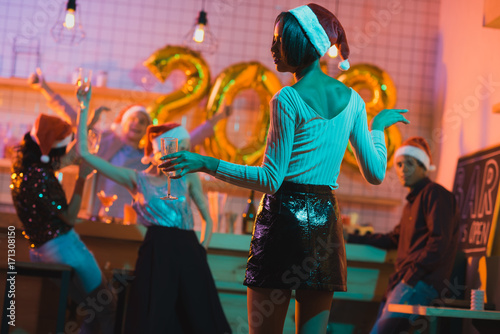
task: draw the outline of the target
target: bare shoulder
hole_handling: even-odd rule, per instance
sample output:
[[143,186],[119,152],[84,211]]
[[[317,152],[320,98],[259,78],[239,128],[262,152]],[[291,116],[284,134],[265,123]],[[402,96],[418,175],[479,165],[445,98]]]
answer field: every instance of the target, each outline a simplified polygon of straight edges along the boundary
[[294,85],[293,87],[305,102],[317,112],[324,117],[329,119],[334,117],[340,113],[348,105],[351,98],[351,90],[341,82],[333,78],[326,75],[321,75],[305,80],[301,80]]

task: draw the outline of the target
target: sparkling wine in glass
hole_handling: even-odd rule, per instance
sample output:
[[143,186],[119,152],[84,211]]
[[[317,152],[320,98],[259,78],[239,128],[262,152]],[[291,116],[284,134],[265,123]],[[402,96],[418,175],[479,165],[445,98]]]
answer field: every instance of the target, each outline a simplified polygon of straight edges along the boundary
[[[177,138],[169,137],[163,137],[165,138],[161,138],[161,150],[162,156],[163,156],[174,153],[178,151],[178,140]],[[170,177],[174,175],[174,172],[168,172],[167,175],[167,196],[161,197],[161,199],[166,200],[175,200],[178,198],[171,195],[171,181]]]
[[76,83],[76,85],[78,88],[82,86],[84,87],[85,91],[89,91],[88,90],[90,86],[91,78],[92,74],[92,70],[87,69],[80,67],[79,70],[78,77]]
[[104,214],[102,218],[104,222],[109,223],[113,222],[113,218],[108,215],[109,211],[109,209],[117,198],[117,195],[115,194],[111,196],[107,196],[103,190],[102,190],[96,194],[101,203],[104,207]]

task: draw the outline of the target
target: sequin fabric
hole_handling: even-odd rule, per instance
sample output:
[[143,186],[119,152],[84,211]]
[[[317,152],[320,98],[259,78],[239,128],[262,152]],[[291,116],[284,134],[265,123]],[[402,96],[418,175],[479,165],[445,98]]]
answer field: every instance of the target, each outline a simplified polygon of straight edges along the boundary
[[276,193],[264,195],[260,203],[253,232],[244,284],[250,286],[254,286],[266,288],[327,290],[332,291],[346,291],[346,281],[347,271],[344,242],[338,204],[334,191],[327,186],[301,185],[285,181]]
[[67,233],[72,227],[68,225],[59,217],[59,213],[68,209],[68,205],[64,191],[56,177],[52,167],[40,164],[31,166],[26,168],[12,168],[10,188],[15,209],[20,220],[24,228],[24,237],[30,240],[30,246],[33,248],[39,247],[48,241],[60,235]]

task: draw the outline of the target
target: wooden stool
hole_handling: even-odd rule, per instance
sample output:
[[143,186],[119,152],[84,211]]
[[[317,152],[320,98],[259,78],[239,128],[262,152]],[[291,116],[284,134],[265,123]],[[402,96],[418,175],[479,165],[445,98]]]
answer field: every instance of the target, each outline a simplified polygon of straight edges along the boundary
[[[56,333],[64,332],[66,310],[70,281],[73,272],[73,268],[69,266],[61,264],[47,263],[19,262],[15,262],[15,272],[13,273],[7,269],[7,279],[21,275],[25,276],[61,279],[58,308],[56,329]],[[8,319],[7,317],[9,312],[8,309],[10,302],[9,294],[10,282],[6,281],[2,319],[1,334],[7,334],[9,331]],[[21,290],[17,286],[15,291],[19,294]]]

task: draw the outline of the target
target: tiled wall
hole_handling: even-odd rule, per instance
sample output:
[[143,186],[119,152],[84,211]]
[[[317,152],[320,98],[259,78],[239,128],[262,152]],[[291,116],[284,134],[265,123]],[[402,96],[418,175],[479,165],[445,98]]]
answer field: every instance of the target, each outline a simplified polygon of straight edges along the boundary
[[[150,74],[140,65],[151,53],[167,44],[180,44],[185,34],[193,25],[202,6],[203,0],[166,1],[140,0],[77,1],[86,37],[80,45],[72,47],[56,44],[50,35],[49,31],[64,4],[62,0],[33,0],[27,1],[5,0],[0,3],[0,77],[27,77],[37,64],[37,56],[32,54],[19,54],[14,69],[13,52],[15,36],[19,43],[38,40],[40,45],[39,62],[48,81],[68,83],[75,68],[82,66],[98,71],[108,71],[108,87],[142,91],[146,89],[158,92],[170,92],[183,78],[172,79],[163,84],[155,82],[145,87],[136,79]],[[415,135],[429,137],[432,126],[434,76],[438,36],[439,0],[325,0],[316,2],[336,12],[346,31],[352,52],[350,59],[351,64],[370,63],[380,67],[390,74],[396,85],[398,93],[397,107],[410,109],[411,126],[400,127],[404,138]],[[269,53],[275,16],[280,12],[301,5],[303,1],[291,0],[205,0],[210,28],[220,42],[217,52],[211,55],[205,55],[213,78],[229,65],[244,61],[255,60],[275,70]],[[344,165],[339,182],[339,194],[397,200],[403,199],[406,192],[399,184],[393,170],[389,170],[387,180],[380,186],[369,186],[357,172]],[[9,89],[0,92],[0,122],[28,126],[38,112],[46,110],[43,101],[24,92],[22,96]],[[341,202],[342,213],[358,212],[360,223],[371,223],[380,231],[390,230],[398,221],[400,206]],[[205,115],[202,111],[188,113],[188,126],[198,124]],[[329,74],[337,75],[337,60],[329,61]],[[241,114],[247,107],[243,105],[230,117],[246,118]],[[276,74],[287,85],[291,80],[290,74]],[[20,119],[16,116],[20,112],[27,116]],[[244,203],[235,204],[237,212]]]

